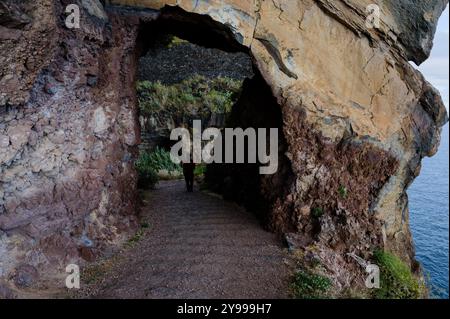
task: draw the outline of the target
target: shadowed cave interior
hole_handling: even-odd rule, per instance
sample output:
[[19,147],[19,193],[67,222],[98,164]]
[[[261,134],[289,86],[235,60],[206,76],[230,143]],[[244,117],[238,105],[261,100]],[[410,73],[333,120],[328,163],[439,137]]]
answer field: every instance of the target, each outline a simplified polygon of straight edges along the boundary
[[[196,183],[198,188],[220,194],[226,200],[237,202],[256,215],[266,229],[270,229],[271,205],[282,193],[290,174],[288,162],[284,155],[287,149],[283,134],[281,109],[267,84],[252,60],[249,50],[238,42],[226,27],[206,17],[194,15],[175,8],[164,8],[160,18],[143,25],[139,33],[137,44],[139,60],[137,74],[137,94],[141,139],[138,164],[143,157],[150,157],[159,180],[182,178],[181,166],[168,162],[170,149],[177,141],[170,141],[170,131],[178,127],[187,127],[192,131],[193,120],[202,120],[202,130],[212,127],[219,128],[225,140],[224,128],[255,128],[266,128],[268,133],[271,128],[278,128],[279,141],[278,154],[279,163],[277,172],[272,175],[260,175],[259,169],[261,164],[207,164],[196,165]],[[141,188],[149,188],[148,181],[139,182]],[[248,139],[246,139],[245,156],[247,163],[248,153]],[[225,160],[225,148],[222,153]],[[267,144],[267,151],[271,150]]]

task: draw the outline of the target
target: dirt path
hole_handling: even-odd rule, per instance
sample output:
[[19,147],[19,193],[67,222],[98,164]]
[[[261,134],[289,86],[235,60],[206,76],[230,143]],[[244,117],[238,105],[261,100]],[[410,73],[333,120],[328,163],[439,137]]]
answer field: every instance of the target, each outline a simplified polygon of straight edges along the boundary
[[258,222],[252,215],[233,203],[226,202],[219,198],[199,192],[185,193],[183,181],[162,182],[156,190],[149,193],[142,217],[149,224],[149,228],[136,244],[124,251],[101,279],[91,285],[90,296],[97,298],[179,298],[186,299],[209,298],[288,298],[288,288],[289,272],[284,260],[286,256],[280,243],[274,235],[263,230]]

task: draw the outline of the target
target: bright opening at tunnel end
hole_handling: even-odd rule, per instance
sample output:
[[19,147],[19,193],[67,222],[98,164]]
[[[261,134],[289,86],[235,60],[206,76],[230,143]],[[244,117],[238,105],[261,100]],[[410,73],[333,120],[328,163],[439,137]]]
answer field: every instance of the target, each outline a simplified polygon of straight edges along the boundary
[[[427,304],[432,311],[448,304],[448,143],[448,35],[448,0],[0,0],[0,307],[14,306],[15,315],[28,307],[16,306],[15,299],[115,300],[104,308],[128,317],[136,304],[143,307],[145,315],[184,318],[279,318],[305,315],[308,306],[316,317],[325,312],[364,315],[374,308],[382,317],[390,311],[384,305],[406,306],[410,312]],[[74,316],[89,309],[70,304]]]

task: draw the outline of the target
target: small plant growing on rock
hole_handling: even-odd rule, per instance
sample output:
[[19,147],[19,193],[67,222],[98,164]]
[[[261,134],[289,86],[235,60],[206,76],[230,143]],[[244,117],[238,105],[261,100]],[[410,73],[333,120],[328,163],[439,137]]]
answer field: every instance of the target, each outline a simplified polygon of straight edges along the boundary
[[332,286],[332,283],[330,279],[322,275],[316,274],[310,272],[304,271],[299,271],[295,276],[293,284],[292,282],[292,287],[296,298],[303,299],[322,299],[327,298],[327,293]]
[[338,190],[339,194],[341,198],[346,199],[348,195],[348,191],[346,187],[341,185]]
[[315,218],[319,218],[323,216],[324,215],[324,211],[323,209],[319,207],[316,207],[311,210],[312,217],[313,216]]

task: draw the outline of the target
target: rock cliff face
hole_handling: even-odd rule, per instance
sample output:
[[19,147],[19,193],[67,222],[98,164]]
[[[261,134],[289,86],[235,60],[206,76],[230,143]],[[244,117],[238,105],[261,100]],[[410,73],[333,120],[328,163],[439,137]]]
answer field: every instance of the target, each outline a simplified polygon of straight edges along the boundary
[[[194,1],[186,0],[113,0],[104,8],[98,0],[27,0],[19,2],[0,0],[0,238],[0,277],[15,282],[16,286],[27,286],[33,278],[61,271],[69,263],[83,258],[89,260],[119,241],[136,224],[135,175],[132,164],[139,141],[139,132],[134,85],[138,56],[155,26],[217,48],[248,53],[275,97],[281,113],[287,160],[282,172],[263,181],[262,195],[270,202],[269,224],[276,231],[290,233],[305,247],[314,245],[314,251],[334,280],[336,287],[346,289],[359,280],[355,264],[345,256],[351,252],[367,258],[374,247],[385,247],[413,264],[414,251],[408,223],[408,203],[406,189],[420,172],[421,158],[434,155],[439,144],[441,128],[448,118],[439,94],[407,61],[423,62],[429,55],[437,20],[448,0],[338,0],[253,0]],[[81,11],[80,29],[67,29],[64,24],[66,5],[77,3]],[[380,28],[368,28],[366,7],[376,2],[381,10]]]

